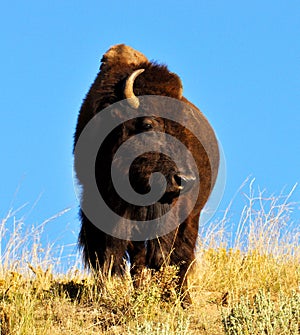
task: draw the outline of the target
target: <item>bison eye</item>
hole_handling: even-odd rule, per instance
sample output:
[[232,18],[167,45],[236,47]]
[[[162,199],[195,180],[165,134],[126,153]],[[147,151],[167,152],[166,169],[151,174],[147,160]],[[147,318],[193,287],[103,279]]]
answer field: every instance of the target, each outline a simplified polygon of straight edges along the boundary
[[152,129],[153,128],[153,124],[151,123],[144,123],[143,126],[143,128],[149,130],[147,129]]
[[150,120],[141,120],[141,121],[137,123],[137,130],[142,131],[149,130],[153,128],[153,122]]

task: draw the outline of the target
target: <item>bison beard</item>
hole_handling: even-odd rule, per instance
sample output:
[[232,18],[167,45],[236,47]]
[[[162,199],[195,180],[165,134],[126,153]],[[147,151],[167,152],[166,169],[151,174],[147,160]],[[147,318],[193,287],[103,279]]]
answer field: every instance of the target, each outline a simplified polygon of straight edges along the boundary
[[[150,113],[153,117],[134,118],[121,124],[110,133],[99,148],[95,168],[96,181],[100,193],[108,206],[120,216],[119,222],[109,222],[113,232],[114,227],[124,230],[128,239],[124,240],[102,231],[91,222],[84,211],[80,209],[81,227],[78,244],[82,248],[85,265],[106,276],[109,272],[118,275],[124,274],[126,254],[130,258],[131,274],[134,278],[139,278],[142,269],[146,267],[156,270],[167,263],[178,266],[178,290],[184,293],[185,303],[190,303],[190,298],[187,290],[187,280],[186,275],[195,258],[194,251],[197,239],[200,213],[210,194],[216,179],[219,162],[218,145],[213,131],[208,122],[198,109],[182,96],[182,85],[179,77],[164,66],[148,61],[146,57],[137,51],[125,45],[115,45],[103,56],[100,70],[82,105],[76,126],[74,150],[81,134],[88,122],[105,108],[126,98],[128,102],[125,108],[130,111],[150,108]],[[137,157],[130,167],[129,176],[133,190],[141,194],[149,192],[149,178],[155,172],[160,172],[166,177],[167,186],[164,195],[154,204],[146,206],[134,205],[123,200],[112,186],[111,167],[117,149],[135,134],[152,131],[154,150]],[[144,106],[138,97],[147,95],[164,96],[179,100],[195,113],[195,121],[202,135],[201,143],[191,132],[175,122],[155,116],[155,112],[167,106],[158,105]],[[189,159],[179,152],[185,164],[184,175],[168,156],[161,153],[160,149],[164,144],[163,138],[156,139],[156,132],[175,136],[192,153],[197,165],[198,172],[192,171]],[[137,242],[129,238],[135,233],[131,229],[139,229],[138,226],[130,227],[125,223],[125,219],[141,221],[157,219],[162,227],[175,227],[162,236]],[[187,193],[182,195],[180,205],[166,220],[164,215],[175,205],[182,190],[189,190],[199,179],[201,183],[195,205],[184,221],[180,222],[180,214],[185,213],[191,200]],[[75,170],[78,181],[82,188],[81,201],[81,208],[84,208],[84,203],[90,201],[91,195],[83,177],[78,162],[79,158],[75,155]],[[115,162],[122,183],[124,161]],[[116,118],[120,117],[120,110],[112,108],[111,114]],[[184,119],[186,112],[183,106],[181,113]],[[177,147],[169,149],[176,151]],[[134,146],[130,150],[135,151]],[[134,283],[139,284],[137,279]]]

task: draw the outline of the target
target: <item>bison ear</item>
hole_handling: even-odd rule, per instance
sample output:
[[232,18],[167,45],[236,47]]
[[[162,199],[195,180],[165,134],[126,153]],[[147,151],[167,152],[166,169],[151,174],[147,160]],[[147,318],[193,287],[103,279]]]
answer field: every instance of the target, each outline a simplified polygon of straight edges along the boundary
[[148,59],[140,52],[124,44],[120,44],[112,46],[107,52],[106,52],[101,60],[102,64],[100,68],[101,70],[105,70],[115,64],[120,64],[120,63],[128,65],[132,65],[136,66],[142,63],[148,62]]

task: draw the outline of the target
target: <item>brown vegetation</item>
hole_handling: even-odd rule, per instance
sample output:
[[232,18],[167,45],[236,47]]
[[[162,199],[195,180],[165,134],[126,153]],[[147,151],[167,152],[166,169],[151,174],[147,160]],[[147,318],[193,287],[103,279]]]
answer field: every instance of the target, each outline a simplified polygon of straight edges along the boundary
[[[128,334],[219,334],[299,334],[300,320],[300,261],[299,228],[295,230],[288,229],[290,213],[292,209],[286,198],[265,197],[263,193],[256,197],[251,193],[248,205],[242,212],[237,238],[232,248],[228,248],[228,240],[224,228],[227,218],[212,224],[202,232],[197,253],[197,261],[193,272],[189,277],[189,286],[193,304],[187,309],[181,309],[181,298],[174,289],[177,273],[176,267],[166,266],[154,275],[144,269],[143,286],[134,291],[129,274],[123,280],[111,277],[101,281],[80,270],[73,268],[66,274],[53,273],[51,266],[51,250],[43,253],[43,258],[39,252],[39,240],[36,235],[33,250],[26,250],[27,243],[21,243],[31,237],[22,233],[22,229],[17,224],[7,247],[2,246],[0,274],[0,334]],[[18,213],[12,213],[2,221],[1,228],[2,239],[12,216],[17,217]],[[13,245],[21,249],[19,254]],[[24,258],[14,258],[18,254]]]

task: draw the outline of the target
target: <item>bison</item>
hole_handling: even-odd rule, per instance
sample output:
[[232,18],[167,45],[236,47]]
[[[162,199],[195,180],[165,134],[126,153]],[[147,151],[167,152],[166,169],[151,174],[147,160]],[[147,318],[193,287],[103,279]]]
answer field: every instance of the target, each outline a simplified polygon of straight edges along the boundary
[[[200,213],[208,199],[216,180],[219,163],[219,155],[218,144],[213,129],[200,111],[182,95],[182,83],[178,76],[168,70],[167,66],[150,61],[141,53],[121,43],[112,47],[104,54],[100,70],[81,107],[76,128],[74,144],[74,165],[77,179],[81,189],[80,202],[81,229],[79,236],[79,245],[82,249],[85,265],[105,275],[109,274],[124,275],[126,261],[130,266],[130,272],[134,280],[139,277],[143,267],[157,270],[166,264],[178,266],[178,290],[185,293],[185,301],[190,302],[190,298],[187,292],[187,273],[195,259],[194,251],[197,240]],[[125,199],[116,188],[116,184],[126,191],[129,186],[135,195],[146,196],[156,189],[159,198],[139,201]],[[105,133],[103,125],[110,117],[110,129]],[[100,193],[104,206],[96,199]],[[122,153],[118,151],[122,146],[126,146]],[[96,196],[94,180],[99,194]],[[110,215],[108,208],[117,215]],[[84,145],[79,148],[84,136]],[[98,141],[99,136],[105,137]],[[90,150],[96,146],[97,150]]]

